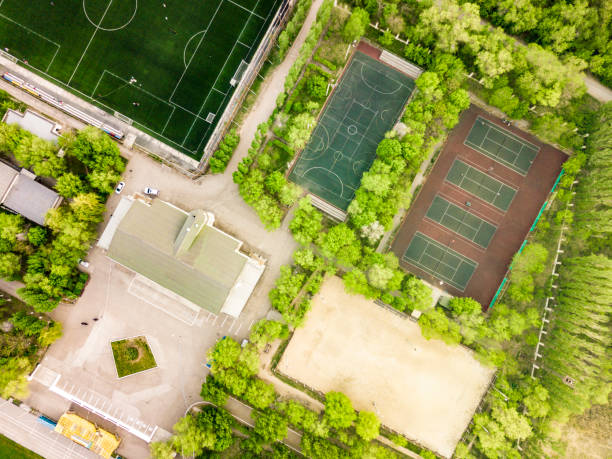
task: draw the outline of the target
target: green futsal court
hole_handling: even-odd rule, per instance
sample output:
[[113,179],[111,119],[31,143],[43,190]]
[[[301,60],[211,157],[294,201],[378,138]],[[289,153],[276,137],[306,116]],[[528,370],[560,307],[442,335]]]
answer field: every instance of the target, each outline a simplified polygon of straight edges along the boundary
[[105,110],[132,119],[135,126],[182,152],[198,159],[233,93],[236,81],[246,68],[282,0],[54,0],[0,0],[0,48],[19,59],[22,65]]
[[421,233],[417,232],[413,237],[403,256],[403,260],[462,291],[464,290],[478,265],[476,262],[443,245]]
[[456,159],[450,169],[445,180],[451,183],[505,212],[508,210],[517,190],[484,173],[460,160]]
[[479,116],[476,120],[465,141],[464,144],[493,159],[501,164],[510,168],[522,175],[526,175],[539,150],[538,147],[506,130],[500,127],[494,123]]
[[368,56],[361,52],[357,51],[328,102],[309,141],[289,175],[289,179],[342,210],[346,210],[359,186],[363,173],[369,169],[375,157],[376,147],[399,117],[414,88],[414,81],[407,76]]
[[497,228],[488,222],[437,195],[434,199],[425,216],[450,230],[479,245],[484,248],[488,246]]

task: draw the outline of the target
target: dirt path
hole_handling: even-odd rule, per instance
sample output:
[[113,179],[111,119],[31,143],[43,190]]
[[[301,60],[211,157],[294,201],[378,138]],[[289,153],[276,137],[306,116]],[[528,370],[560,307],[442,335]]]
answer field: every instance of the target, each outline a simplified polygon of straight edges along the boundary
[[612,101],[612,90],[601,83],[595,78],[589,75],[586,75],[584,80],[587,88],[587,92],[593,97],[601,102],[605,103],[611,101]]

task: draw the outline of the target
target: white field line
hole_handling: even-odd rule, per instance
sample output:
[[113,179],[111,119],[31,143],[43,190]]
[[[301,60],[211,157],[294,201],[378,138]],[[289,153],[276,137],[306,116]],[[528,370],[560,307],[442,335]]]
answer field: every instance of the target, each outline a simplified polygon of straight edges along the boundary
[[181,75],[174,89],[169,98],[169,101],[172,102],[172,97],[173,97],[189,67],[199,48],[217,14],[224,0],[220,0],[218,5],[205,31],[199,41],[194,51],[194,52]]
[[110,0],[104,12],[102,17],[98,23],[88,43],[77,64],[74,69],[72,74],[67,84],[69,85],[82,61],[91,43],[95,37],[99,28],[103,21],[113,1],[114,0]]

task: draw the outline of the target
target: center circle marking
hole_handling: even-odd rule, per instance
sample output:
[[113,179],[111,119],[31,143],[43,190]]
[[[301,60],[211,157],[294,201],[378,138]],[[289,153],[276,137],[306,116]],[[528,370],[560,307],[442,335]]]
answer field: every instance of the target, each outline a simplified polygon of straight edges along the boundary
[[352,124],[347,127],[347,131],[349,135],[353,135],[357,134],[358,130],[358,128],[354,125]]

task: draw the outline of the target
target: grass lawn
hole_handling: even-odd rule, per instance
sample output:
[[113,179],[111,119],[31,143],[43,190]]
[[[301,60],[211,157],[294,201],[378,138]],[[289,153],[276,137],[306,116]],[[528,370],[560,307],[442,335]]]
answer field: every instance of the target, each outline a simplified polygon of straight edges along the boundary
[[0,434],[0,459],[42,459],[42,457],[8,438]]
[[282,0],[228,0],[189,2],[174,0],[101,0],[51,2],[47,0],[2,0],[0,4],[0,49],[7,49],[23,65],[110,112],[116,111],[134,120],[137,126],[184,153],[199,159],[204,146],[235,89],[230,83],[243,60],[249,62]]
[[156,362],[145,337],[141,336],[112,342],[111,345],[117,370],[118,376],[122,377],[150,369],[157,366]]

